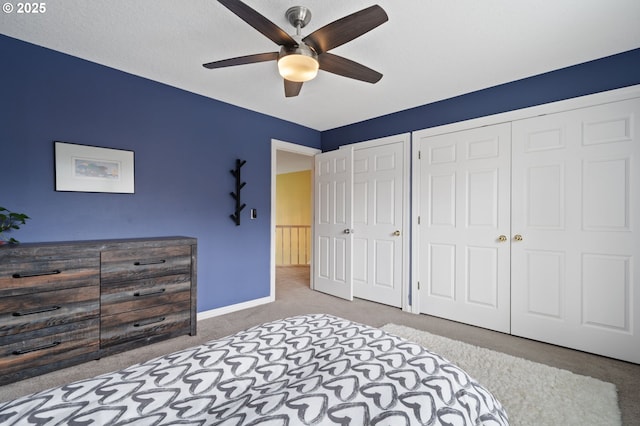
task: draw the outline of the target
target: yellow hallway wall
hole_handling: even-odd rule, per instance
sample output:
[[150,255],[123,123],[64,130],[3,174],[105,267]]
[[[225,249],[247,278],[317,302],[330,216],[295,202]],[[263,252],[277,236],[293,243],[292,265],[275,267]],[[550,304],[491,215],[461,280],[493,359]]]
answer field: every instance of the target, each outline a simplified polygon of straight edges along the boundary
[[[312,202],[312,176],[310,170],[280,174],[276,175],[276,263],[280,265],[301,264],[309,264],[311,241],[310,229],[312,218],[311,206]],[[305,228],[297,228],[292,226],[302,226]]]

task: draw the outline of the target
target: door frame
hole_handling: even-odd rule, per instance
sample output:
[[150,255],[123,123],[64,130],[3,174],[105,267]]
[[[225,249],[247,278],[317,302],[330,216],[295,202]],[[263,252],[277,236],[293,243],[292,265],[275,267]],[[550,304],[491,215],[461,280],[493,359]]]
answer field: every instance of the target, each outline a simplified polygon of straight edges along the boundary
[[[630,99],[640,97],[640,84],[627,87],[568,99],[496,114],[415,131],[411,134],[413,139],[414,134],[419,132],[422,137],[433,136],[497,124],[530,118],[535,116],[555,113]],[[419,213],[420,181],[420,173],[419,162],[412,163],[411,182],[411,287],[412,300],[411,313],[420,314],[419,283],[420,278],[419,263],[419,248],[420,244],[418,228],[420,221]],[[416,144],[412,144],[412,158],[418,158],[419,150]]]
[[[278,151],[285,151],[308,156],[312,158],[317,154],[323,152],[319,149],[275,139],[271,139],[271,181],[270,222],[270,300],[275,302],[276,294],[276,188],[277,166],[277,155]],[[313,197],[312,193],[312,201],[311,212],[314,212]],[[313,260],[311,260],[311,265],[310,274],[312,274],[313,266]],[[313,244],[310,250],[312,250],[310,259],[313,259]],[[311,161],[312,175],[313,177],[313,161]]]

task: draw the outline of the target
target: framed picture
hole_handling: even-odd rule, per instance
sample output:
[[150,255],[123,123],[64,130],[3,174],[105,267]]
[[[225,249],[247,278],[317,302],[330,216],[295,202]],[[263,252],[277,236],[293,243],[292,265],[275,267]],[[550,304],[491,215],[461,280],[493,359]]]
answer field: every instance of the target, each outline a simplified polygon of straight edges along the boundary
[[130,151],[81,145],[55,141],[55,157],[56,191],[100,192],[117,193],[134,193],[134,152]]

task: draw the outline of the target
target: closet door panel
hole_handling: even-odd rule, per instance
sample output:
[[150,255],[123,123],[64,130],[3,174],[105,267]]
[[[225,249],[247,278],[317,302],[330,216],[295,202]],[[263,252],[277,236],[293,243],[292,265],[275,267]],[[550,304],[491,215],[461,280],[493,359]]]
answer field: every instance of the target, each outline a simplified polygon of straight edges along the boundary
[[349,300],[353,300],[352,269],[352,245],[353,241],[351,232],[352,222],[352,149],[345,149],[315,155],[315,196],[314,235],[313,289]]
[[640,359],[640,276],[640,238],[637,221],[640,214],[638,205],[640,178],[637,162],[640,151],[637,123],[640,118],[640,100],[636,99],[517,121],[513,123],[512,157],[512,236],[521,235],[521,239],[512,239],[512,334],[639,363]]
[[404,134],[367,142],[354,146],[354,171],[353,176],[354,218],[353,222],[354,234],[353,261],[354,265],[353,284],[354,297],[365,299],[397,307],[403,307],[405,255],[405,211],[407,203],[405,188],[408,172],[405,154],[409,144],[408,135]]
[[510,297],[509,255],[510,211],[510,123],[421,138],[418,133],[413,141],[419,146],[420,193],[419,262],[417,269],[420,278],[420,312],[509,333]]

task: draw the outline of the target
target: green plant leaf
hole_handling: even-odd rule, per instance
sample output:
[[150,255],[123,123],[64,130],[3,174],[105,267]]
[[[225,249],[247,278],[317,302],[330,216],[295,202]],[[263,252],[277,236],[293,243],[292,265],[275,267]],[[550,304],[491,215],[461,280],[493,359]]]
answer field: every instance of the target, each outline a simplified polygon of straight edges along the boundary
[[[0,207],[0,212],[7,212],[5,213],[0,213],[0,239],[2,239],[2,233],[14,229],[20,229],[20,225],[26,224],[26,220],[31,218],[29,216],[23,213],[19,213],[13,212],[3,207]],[[8,238],[7,242],[11,244],[17,244],[20,242],[14,238]]]

